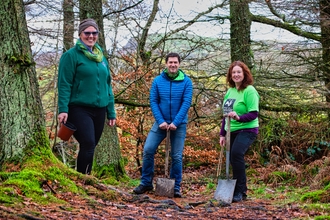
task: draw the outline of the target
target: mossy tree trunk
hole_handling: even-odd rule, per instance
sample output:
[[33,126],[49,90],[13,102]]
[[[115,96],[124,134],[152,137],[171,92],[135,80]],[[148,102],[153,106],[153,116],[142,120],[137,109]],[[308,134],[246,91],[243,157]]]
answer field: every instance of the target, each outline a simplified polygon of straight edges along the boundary
[[42,146],[49,142],[45,133],[45,126],[43,110],[37,82],[35,66],[32,56],[31,47],[25,15],[23,0],[2,0],[0,7],[0,19],[1,23],[0,28],[0,40],[1,44],[0,51],[0,162],[1,170],[5,169],[7,164],[13,162],[21,162],[23,158],[27,155],[27,150],[37,145]]
[[230,34],[231,56],[231,62],[238,60],[243,62],[252,69],[252,59],[251,59],[253,55],[251,51],[250,44],[250,34],[251,22],[248,2],[251,0],[230,0]]
[[[112,127],[105,125],[105,127],[100,141],[95,151],[94,160],[95,166],[93,166],[93,170],[97,175],[98,177],[105,176],[109,175],[114,176],[118,179],[125,174],[124,165],[122,162],[119,140],[116,126]],[[98,42],[103,49],[107,57],[105,40],[104,35],[104,30],[102,8],[102,0],[97,0],[93,1],[87,0],[80,0],[79,3],[79,16],[81,20],[88,18],[93,18],[98,24],[100,33]]]
[[92,167],[96,173],[96,177],[111,176],[117,179],[121,179],[119,178],[125,175],[124,164],[121,155],[120,146],[117,131],[115,127],[110,127],[105,125],[104,131],[97,147],[96,147],[94,159],[95,166]]

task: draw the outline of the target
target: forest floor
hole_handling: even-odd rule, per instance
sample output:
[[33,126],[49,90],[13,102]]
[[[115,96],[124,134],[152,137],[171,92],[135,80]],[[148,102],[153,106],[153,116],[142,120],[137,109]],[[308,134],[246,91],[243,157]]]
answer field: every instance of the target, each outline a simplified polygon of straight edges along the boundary
[[[322,213],[304,208],[303,204],[292,202],[283,202],[284,198],[280,196],[276,197],[260,198],[254,190],[249,190],[247,200],[238,203],[224,204],[213,199],[214,189],[208,189],[205,179],[205,170],[201,170],[200,172],[185,170],[183,179],[182,188],[183,198],[167,198],[156,196],[153,191],[142,195],[136,195],[132,193],[134,186],[109,186],[102,184],[92,185],[85,185],[81,182],[77,184],[85,188],[88,193],[84,195],[70,193],[53,192],[57,198],[67,202],[62,204],[48,204],[46,205],[38,204],[27,198],[23,198],[24,202],[13,205],[0,203],[0,219],[31,219],[35,220],[42,219],[86,219],[90,220],[113,219],[176,219],[249,219],[253,220],[270,219],[312,219],[316,216],[325,215]],[[99,196],[109,190],[114,191],[116,196],[111,199]],[[273,193],[273,189],[269,189],[269,193]]]

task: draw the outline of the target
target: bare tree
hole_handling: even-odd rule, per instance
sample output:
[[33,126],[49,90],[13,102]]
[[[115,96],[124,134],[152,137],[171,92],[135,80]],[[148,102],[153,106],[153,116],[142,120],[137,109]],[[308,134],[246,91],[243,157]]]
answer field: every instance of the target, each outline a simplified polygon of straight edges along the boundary
[[[268,74],[268,76],[259,72],[262,79],[270,82],[269,86],[277,88],[275,93],[282,97],[280,102],[273,102],[271,97],[265,92],[268,101],[261,104],[264,109],[279,111],[301,112],[302,110],[311,109],[310,111],[330,111],[326,103],[321,101],[316,106],[314,102],[296,102],[294,97],[298,95],[303,100],[315,100],[316,97],[314,91],[318,94],[317,99],[322,100],[322,96],[326,97],[326,102],[329,102],[329,77],[327,64],[329,59],[328,50],[328,33],[329,26],[328,9],[330,5],[328,1],[309,0],[307,1],[256,1],[254,7],[268,8],[268,14],[259,14],[255,12],[251,13],[251,21],[265,24],[288,31],[297,36],[302,37],[296,43],[286,44],[277,43],[270,47],[277,50],[277,55],[269,60],[264,59],[259,56],[255,57],[261,71]],[[295,90],[291,90],[294,86]]]

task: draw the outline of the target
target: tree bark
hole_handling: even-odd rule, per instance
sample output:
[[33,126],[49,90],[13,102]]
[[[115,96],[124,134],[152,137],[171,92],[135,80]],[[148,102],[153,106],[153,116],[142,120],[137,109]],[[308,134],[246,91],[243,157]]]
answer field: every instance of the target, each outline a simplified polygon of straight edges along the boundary
[[117,132],[116,127],[110,127],[106,125],[105,126],[103,133],[99,143],[95,150],[95,154],[94,159],[95,166],[93,168],[96,173],[96,177],[109,176],[115,177],[118,179],[124,175],[125,175],[125,171],[121,154],[119,141]]
[[79,0],[79,13],[80,21],[84,20],[82,19],[90,18],[94,19],[97,23],[99,27],[99,33],[100,31],[98,42],[104,51],[106,56],[107,56],[105,39],[104,36],[104,27],[102,9],[102,0],[92,0],[94,1],[86,0]]
[[63,0],[63,52],[64,52],[74,46],[74,12],[73,7],[74,9],[74,4],[73,0]]
[[23,2],[22,0],[3,0],[0,5],[0,9],[1,33],[0,38],[2,46],[0,48],[0,166],[2,170],[4,163],[21,161],[26,154],[26,150],[39,144],[44,146],[48,141],[45,131],[45,123],[36,75],[35,62],[33,61],[31,49]]
[[[325,77],[325,86],[327,90],[327,93],[325,94],[327,103],[330,103],[330,1],[328,0],[320,0],[320,16],[321,36],[321,41],[323,52],[322,54],[323,64],[322,70]],[[328,116],[330,119],[330,112],[328,109]]]
[[253,55],[250,46],[250,34],[251,22],[249,8],[249,0],[230,0],[230,34],[231,56],[231,62],[238,60],[243,62],[250,68],[252,68],[252,63],[251,59]]

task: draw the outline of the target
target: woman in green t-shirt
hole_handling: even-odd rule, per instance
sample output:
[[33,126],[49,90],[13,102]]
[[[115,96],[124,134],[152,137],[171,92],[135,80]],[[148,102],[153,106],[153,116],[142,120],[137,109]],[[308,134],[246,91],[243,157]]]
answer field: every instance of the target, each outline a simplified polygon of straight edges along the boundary
[[[227,73],[227,78],[226,80],[230,88],[228,90],[224,98],[224,102],[223,106],[225,110],[225,116],[229,116],[230,120],[230,161],[233,172],[233,179],[236,179],[236,184],[233,198],[233,202],[238,202],[247,199],[247,186],[244,156],[250,146],[257,137],[259,124],[258,122],[259,102],[259,95],[255,88],[252,86],[253,82],[253,77],[248,67],[242,61],[236,61],[231,64]],[[222,123],[220,134],[220,145],[224,146],[226,142],[225,137],[226,133],[225,118],[224,116]]]

